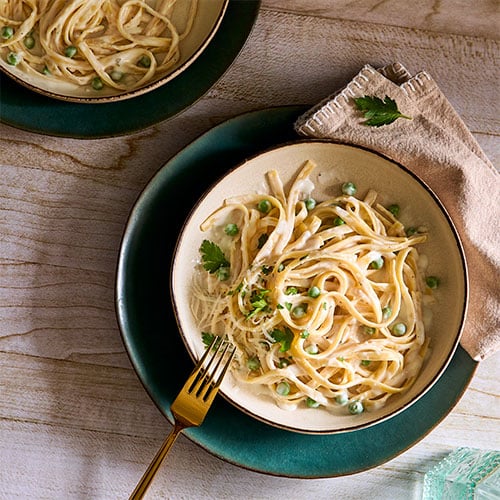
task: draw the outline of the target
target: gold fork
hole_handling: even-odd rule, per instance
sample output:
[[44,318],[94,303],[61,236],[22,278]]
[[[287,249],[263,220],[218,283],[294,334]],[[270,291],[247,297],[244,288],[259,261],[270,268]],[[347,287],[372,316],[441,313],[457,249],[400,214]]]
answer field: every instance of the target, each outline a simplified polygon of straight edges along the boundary
[[202,357],[172,404],[171,409],[174,419],[174,426],[147,469],[131,495],[129,500],[139,500],[143,497],[157,471],[177,437],[185,428],[201,425],[218,391],[223,378],[235,353],[235,347],[216,336]]

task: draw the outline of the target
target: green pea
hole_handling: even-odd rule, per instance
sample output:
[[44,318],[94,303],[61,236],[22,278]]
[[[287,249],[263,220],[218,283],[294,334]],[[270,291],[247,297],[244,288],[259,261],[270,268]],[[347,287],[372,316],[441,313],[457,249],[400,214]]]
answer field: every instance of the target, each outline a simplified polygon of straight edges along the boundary
[[351,182],[346,182],[342,184],[342,190],[343,194],[350,196],[352,196],[357,193],[357,188],[355,184]]
[[400,213],[400,209],[399,205],[395,204],[391,204],[388,208],[389,212],[390,212],[395,216],[393,217],[398,217],[399,213]]
[[149,56],[145,55],[139,59],[139,60],[137,64],[145,68],[149,68],[151,65],[151,60]]
[[371,363],[371,361],[369,360],[362,360],[361,363],[362,366],[369,366]]
[[271,204],[269,200],[265,199],[263,200],[262,200],[258,203],[257,207],[259,211],[265,214],[269,212],[271,209]]
[[247,359],[247,367],[252,371],[258,370],[259,369],[261,365],[259,360],[258,357],[254,356],[251,357]]
[[291,314],[293,318],[297,319],[301,318],[306,315],[307,309],[307,304],[299,304],[292,309]]
[[431,289],[437,289],[440,283],[440,279],[438,277],[434,276],[427,276],[425,282],[426,280],[426,285]]
[[307,407],[312,408],[317,408],[321,405],[317,401],[309,397],[307,397],[306,402]]
[[304,201],[307,210],[309,211],[313,210],[316,206],[316,200],[313,199],[313,198],[309,198]]
[[226,266],[222,266],[216,271],[216,275],[219,281],[226,281],[230,276],[230,268]]
[[46,75],[51,75],[51,72],[47,66],[45,65],[42,71],[43,74]]
[[92,81],[92,88],[95,90],[101,90],[104,86],[104,85],[100,77],[94,77]]
[[312,344],[308,346],[305,349],[306,352],[311,355],[315,355],[319,353],[319,349],[317,345],[316,344]]
[[392,330],[393,335],[398,336],[398,337],[403,336],[406,332],[407,328],[405,324],[401,322],[393,325]]
[[277,385],[276,390],[277,393],[282,396],[287,396],[290,392],[290,386],[288,382],[286,381],[282,381]]
[[348,407],[350,413],[354,415],[362,413],[364,410],[363,402],[356,400],[352,402],[351,402]]
[[239,229],[237,225],[233,223],[229,223],[225,226],[224,231],[225,233],[230,236],[235,236],[239,233]]
[[124,74],[123,72],[117,70],[113,70],[112,72],[111,70],[110,76],[113,81],[117,82],[121,80],[123,78]]
[[367,326],[364,326],[363,329],[364,333],[368,335],[372,335],[376,333],[376,328]]
[[342,393],[338,395],[335,398],[336,403],[340,405],[344,405],[347,404],[348,400],[348,397],[346,393]]
[[370,262],[369,266],[371,269],[375,269],[377,270],[382,268],[384,264],[384,260],[381,256]]
[[320,288],[316,286],[312,286],[308,291],[308,296],[312,298],[316,298],[320,296],[321,292]]
[[69,58],[73,58],[77,53],[78,51],[77,47],[73,46],[69,46],[65,48],[64,52],[65,56]]
[[336,217],[333,222],[334,226],[340,226],[345,224],[345,221],[340,217]]
[[387,306],[382,309],[383,319],[387,319],[391,316],[392,312],[392,308],[389,306]]
[[14,29],[10,26],[3,26],[0,32],[0,35],[2,39],[7,40],[11,38],[14,34]]
[[7,56],[6,60],[9,65],[16,66],[21,62],[22,58],[19,54],[14,52],[10,52]]
[[35,40],[33,36],[29,35],[27,36],[26,36],[23,43],[27,49],[32,49],[35,45]]

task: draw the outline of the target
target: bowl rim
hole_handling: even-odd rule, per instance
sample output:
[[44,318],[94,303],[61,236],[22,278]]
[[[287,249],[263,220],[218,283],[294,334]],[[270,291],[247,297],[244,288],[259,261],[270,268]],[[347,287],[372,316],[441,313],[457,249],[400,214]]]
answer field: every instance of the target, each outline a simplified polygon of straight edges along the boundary
[[12,79],[17,83],[30,90],[46,97],[63,101],[84,104],[104,104],[127,100],[149,92],[158,88],[172,80],[184,71],[202,54],[217,32],[225,15],[230,0],[221,0],[221,7],[214,24],[209,32],[198,47],[188,59],[172,71],[160,78],[135,89],[127,90],[122,93],[104,96],[73,96],[60,93],[45,89],[22,78],[18,75],[10,71],[8,67],[3,61],[0,65],[0,71],[8,77]]
[[317,435],[329,435],[353,432],[379,424],[401,413],[406,410],[421,398],[435,385],[450,363],[459,345],[466,321],[469,302],[469,295],[470,291],[468,266],[464,249],[459,233],[451,216],[443,203],[437,195],[423,179],[407,167],[400,163],[379,152],[364,146],[326,138],[298,138],[297,140],[287,141],[265,148],[234,165],[208,186],[193,206],[182,223],[172,254],[169,276],[169,287],[171,304],[180,337],[189,356],[194,363],[198,359],[192,351],[188,341],[189,335],[185,334],[180,321],[180,316],[174,295],[173,277],[180,244],[185,231],[197,209],[216,186],[241,167],[257,158],[277,150],[300,146],[306,144],[330,144],[367,152],[376,156],[392,164],[406,173],[428,193],[437,207],[441,212],[449,228],[460,257],[460,266],[462,270],[463,292],[463,303],[460,309],[461,315],[458,328],[453,339],[452,347],[448,352],[444,361],[428,383],[413,397],[406,403],[388,413],[370,421],[339,429],[323,429],[309,430],[295,427],[274,421],[261,415],[257,415],[228,396],[222,387],[219,393],[227,402],[250,417],[279,429],[302,434]]

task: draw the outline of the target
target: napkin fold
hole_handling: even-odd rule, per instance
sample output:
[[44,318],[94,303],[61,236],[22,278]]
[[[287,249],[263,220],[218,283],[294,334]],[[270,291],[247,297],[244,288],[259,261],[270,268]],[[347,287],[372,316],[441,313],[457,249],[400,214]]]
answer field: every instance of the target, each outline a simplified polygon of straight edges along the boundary
[[[445,206],[457,229],[464,247],[469,273],[469,306],[461,344],[474,360],[480,361],[496,352],[500,346],[500,226],[500,176],[461,119],[429,74],[424,70],[412,76],[402,64],[396,63],[378,69],[366,65],[345,88],[331,95],[300,117],[295,124],[296,131],[303,136],[327,139],[363,146],[378,152],[412,170],[435,192]],[[366,126],[364,117],[356,107],[353,98],[365,95],[376,96],[383,99],[386,95],[395,100],[400,111],[413,119],[398,119],[391,124],[378,127]]]

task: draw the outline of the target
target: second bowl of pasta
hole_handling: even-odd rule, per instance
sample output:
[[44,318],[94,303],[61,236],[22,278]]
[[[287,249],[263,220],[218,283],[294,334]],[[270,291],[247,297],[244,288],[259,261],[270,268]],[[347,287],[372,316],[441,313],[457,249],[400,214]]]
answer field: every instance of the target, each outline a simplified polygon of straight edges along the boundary
[[102,103],[131,98],[152,90],[176,77],[200,56],[217,31],[227,8],[228,0],[110,0],[65,2],[56,0],[30,2],[7,0],[0,5],[0,69],[19,83],[34,91],[53,98],[84,103]]
[[300,141],[265,152],[233,169],[205,194],[193,210],[179,238],[172,267],[171,286],[174,309],[184,343],[193,358],[198,358],[215,336],[237,346],[237,357],[220,391],[231,403],[258,419],[288,430],[307,433],[347,432],[375,424],[404,410],[429,390],[445,370],[459,342],[467,307],[467,270],[460,239],[444,207],[426,185],[405,168],[362,148],[323,141]]

